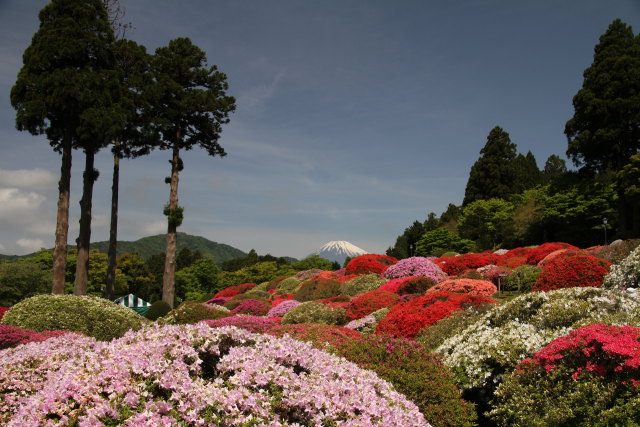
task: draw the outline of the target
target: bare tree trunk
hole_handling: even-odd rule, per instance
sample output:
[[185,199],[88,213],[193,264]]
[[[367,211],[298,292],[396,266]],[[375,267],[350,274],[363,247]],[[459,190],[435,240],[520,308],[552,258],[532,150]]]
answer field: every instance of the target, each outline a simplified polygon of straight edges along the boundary
[[[114,154],[114,162],[112,184],[111,213],[110,226],[110,237],[108,251],[108,263],[104,297],[112,301],[114,295],[116,260],[117,238],[118,212],[119,184],[119,166],[120,158],[118,154]],[[115,141],[116,151],[120,144],[120,141]]]
[[78,253],[74,286],[74,295],[87,295],[87,290],[91,225],[92,197],[93,186],[98,174],[94,167],[95,152],[92,150],[86,150],[86,157],[85,170],[83,176],[83,196],[80,202],[81,211],[79,236],[77,242]]
[[57,210],[57,214],[55,238],[55,246],[53,256],[52,294],[64,294],[66,263],[68,232],[68,226],[70,191],[71,172],[72,160],[72,147],[71,138],[65,137],[63,143],[62,154],[61,177],[59,181],[59,197]]
[[163,276],[162,300],[166,302],[170,307],[174,308],[175,290],[175,267],[177,240],[177,224],[171,219],[171,214],[178,206],[179,161],[180,163],[179,152],[179,145],[176,141],[173,146],[172,163],[172,168],[170,186],[169,213],[165,265]]

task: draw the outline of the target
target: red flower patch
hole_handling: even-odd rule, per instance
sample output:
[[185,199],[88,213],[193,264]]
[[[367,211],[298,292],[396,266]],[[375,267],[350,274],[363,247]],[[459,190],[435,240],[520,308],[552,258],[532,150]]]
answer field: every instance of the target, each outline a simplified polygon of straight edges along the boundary
[[257,285],[254,283],[245,283],[242,284],[230,286],[222,290],[215,294],[213,298],[222,297],[232,297],[241,293],[244,293]]
[[346,267],[346,273],[360,275],[373,273],[380,274],[390,266],[398,262],[396,258],[384,255],[374,254],[369,254],[356,257],[349,261]]
[[469,269],[476,269],[488,265],[496,265],[500,256],[493,253],[472,253],[451,257],[442,257],[435,260],[436,263],[441,266],[442,270],[450,276],[455,276]]
[[492,282],[484,280],[462,279],[450,279],[439,283],[427,291],[427,295],[440,292],[448,292],[466,294],[481,296],[487,298],[489,298],[499,290],[497,288]]
[[598,287],[602,286],[604,276],[608,274],[611,263],[605,260],[591,256],[574,254],[556,257],[545,264],[538,279],[531,289],[534,291],[548,291],[561,288],[580,287]]
[[351,320],[360,319],[373,312],[382,308],[391,307],[398,299],[398,294],[377,290],[373,290],[357,296],[350,302],[346,308],[346,316]]
[[579,251],[579,248],[576,247],[567,243],[559,242],[548,242],[530,250],[527,256],[527,263],[531,265],[536,265],[543,259],[548,255],[553,252],[560,249],[570,249],[575,251]]

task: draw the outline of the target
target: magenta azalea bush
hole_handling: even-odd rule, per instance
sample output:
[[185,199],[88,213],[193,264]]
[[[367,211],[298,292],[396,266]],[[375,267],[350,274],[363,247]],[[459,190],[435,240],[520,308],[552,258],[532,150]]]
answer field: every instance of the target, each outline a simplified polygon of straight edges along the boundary
[[302,303],[296,300],[287,300],[280,303],[274,307],[270,309],[266,316],[269,318],[281,317],[293,308]]
[[63,425],[193,425],[372,425],[423,426],[428,424],[416,406],[373,372],[364,370],[349,362],[286,336],[281,338],[253,333],[233,327],[211,328],[204,323],[193,325],[156,325],[137,331],[130,331],[121,338],[108,342],[99,342],[89,337],[69,334],[0,351],[0,425],[15,426],[54,424],[54,420]]
[[424,276],[436,282],[440,282],[446,275],[439,266],[432,261],[432,259],[424,257],[411,257],[399,261],[385,270],[382,275],[386,278],[393,279],[414,276]]
[[248,330],[249,331],[257,333],[267,333],[279,324],[268,318],[260,316],[253,316],[241,315],[239,316],[234,316],[217,319],[207,320],[202,322],[213,328],[227,326],[233,326]]

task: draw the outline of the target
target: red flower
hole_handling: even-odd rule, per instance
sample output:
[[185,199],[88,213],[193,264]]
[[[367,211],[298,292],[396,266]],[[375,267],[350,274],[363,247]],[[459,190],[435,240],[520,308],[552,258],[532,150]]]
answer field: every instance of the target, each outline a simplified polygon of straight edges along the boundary
[[548,291],[556,289],[574,287],[598,287],[602,286],[604,276],[608,274],[611,263],[605,260],[586,255],[573,254],[555,257],[546,263],[538,279],[531,289],[534,291]]
[[531,265],[536,265],[543,259],[552,252],[561,249],[570,249],[576,251],[580,249],[574,246],[567,243],[557,242],[548,242],[550,243],[545,243],[537,247],[530,250],[527,256],[527,263]]
[[365,274],[374,273],[381,274],[384,270],[398,261],[396,258],[384,255],[374,254],[368,254],[366,255],[358,256],[349,261],[346,267],[347,274]]
[[435,260],[436,263],[441,266],[442,270],[450,276],[455,276],[469,269],[476,269],[488,265],[496,265],[500,256],[492,253],[472,253],[451,257],[442,257]]
[[497,287],[491,282],[484,280],[462,279],[450,279],[439,283],[427,290],[426,294],[441,292],[446,292],[461,293],[482,296],[488,298],[490,297],[498,291]]
[[213,298],[222,297],[232,297],[241,293],[243,293],[256,286],[256,283],[245,283],[242,284],[230,286],[222,290],[215,294]]
[[398,299],[398,294],[378,290],[374,290],[356,296],[348,305],[346,308],[346,314],[349,319],[353,320],[362,318],[371,313],[382,308],[391,307]]

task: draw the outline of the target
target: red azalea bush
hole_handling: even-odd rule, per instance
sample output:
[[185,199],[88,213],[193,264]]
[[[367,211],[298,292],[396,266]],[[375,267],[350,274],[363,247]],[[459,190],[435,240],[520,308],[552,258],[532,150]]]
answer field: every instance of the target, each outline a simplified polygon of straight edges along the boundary
[[376,326],[376,333],[413,338],[423,328],[434,323],[439,320],[444,318],[456,311],[464,309],[470,306],[476,306],[488,303],[496,303],[492,299],[484,296],[446,292],[433,292],[413,299],[405,303],[399,303],[393,306],[388,315]]
[[575,254],[557,257],[549,261],[542,270],[538,279],[531,289],[534,291],[548,291],[556,289],[574,287],[598,287],[602,286],[604,277],[608,274],[611,263],[605,260],[586,255]]
[[353,298],[346,308],[346,316],[351,320],[360,319],[373,312],[382,308],[391,307],[398,299],[398,294],[377,290],[373,290],[357,296]]
[[347,274],[356,274],[356,275],[373,273],[380,274],[386,270],[389,266],[399,262],[396,258],[391,256],[376,254],[367,254],[352,258],[346,266],[346,270]]
[[336,280],[342,283],[343,283],[347,282],[358,276],[355,274],[337,274],[337,272],[331,271],[324,271],[315,276],[315,278],[320,278]]
[[570,249],[575,251],[579,251],[579,248],[574,246],[567,243],[559,242],[549,242],[538,246],[538,247],[530,249],[527,256],[527,263],[532,265],[536,265],[544,258],[549,254],[557,250],[562,249]]
[[234,326],[248,330],[257,333],[266,333],[279,325],[270,318],[258,316],[234,316],[232,317],[227,317],[211,320],[206,320],[205,323],[212,328],[227,326]]
[[341,326],[312,323],[304,323],[300,324],[295,324],[277,325],[267,333],[276,336],[281,337],[286,334],[295,339],[310,342],[317,348],[324,349],[328,346],[333,347],[344,344],[349,341],[359,338],[362,335],[358,332]]
[[323,304],[328,306],[332,308],[342,308],[346,309],[349,304],[351,300],[349,297],[343,296],[337,296],[316,300],[315,301]]
[[428,290],[427,290],[426,295],[442,292],[446,292],[466,294],[475,295],[489,298],[498,291],[497,287],[491,282],[484,280],[462,279],[449,279],[437,284]]
[[39,332],[28,329],[23,329],[9,325],[0,324],[0,350],[15,347],[21,344],[25,344],[31,342],[40,342],[50,338],[74,332],[58,330],[52,331],[45,331]]
[[511,257],[505,258],[501,257],[498,261],[498,265],[507,268],[511,269],[515,269],[524,265],[527,265],[527,257],[523,256],[521,257]]
[[257,285],[254,283],[244,283],[242,284],[230,286],[222,290],[215,294],[213,298],[224,297],[232,297],[239,294],[244,293]]
[[4,307],[0,307],[0,318],[1,320],[4,315],[10,308]]
[[274,297],[271,301],[271,304],[272,308],[278,306],[280,303],[293,299],[293,294],[282,294],[278,295],[274,295]]
[[493,253],[472,253],[451,257],[445,257],[437,258],[434,262],[441,266],[442,270],[450,276],[455,276],[469,269],[475,269],[491,264],[495,265],[501,256]]
[[257,316],[265,316],[271,307],[271,304],[268,302],[260,301],[258,300],[248,299],[243,301],[235,308],[230,312],[233,314],[243,314]]
[[[574,255],[578,252],[571,249],[559,249],[557,250],[552,252],[545,256],[537,265],[538,267],[543,268],[549,262],[559,256]],[[584,255],[589,255],[585,253],[584,253],[580,253]]]
[[530,251],[534,248],[526,247],[518,247],[512,249],[501,255],[498,260],[498,265],[504,265],[506,266],[509,261],[514,258],[520,259],[524,258],[524,263],[520,265],[526,264],[526,259],[528,258]]
[[413,278],[419,276],[410,276],[412,277],[407,277],[403,278],[393,279],[380,286],[377,290],[382,291],[394,293],[398,293],[399,290],[401,285],[406,281]]

